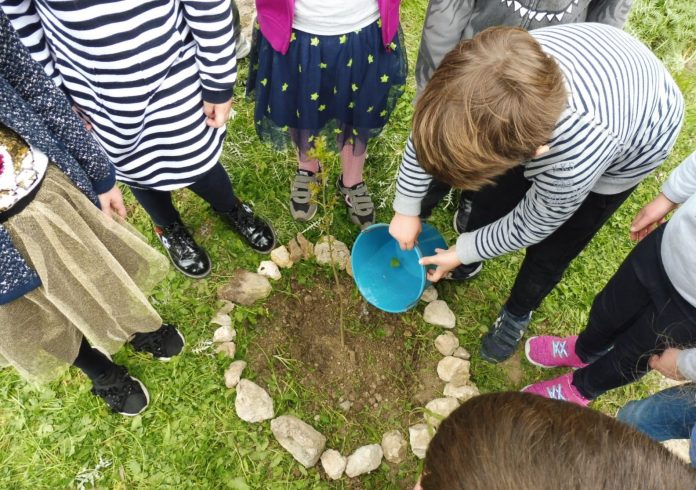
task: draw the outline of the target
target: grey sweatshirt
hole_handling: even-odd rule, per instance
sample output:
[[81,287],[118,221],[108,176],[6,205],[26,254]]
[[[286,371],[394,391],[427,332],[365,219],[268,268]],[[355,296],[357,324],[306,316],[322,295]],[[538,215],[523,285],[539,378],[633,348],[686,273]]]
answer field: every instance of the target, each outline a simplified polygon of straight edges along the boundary
[[696,307],[696,151],[672,172],[662,188],[662,193],[671,201],[681,205],[669,221],[665,229],[661,249],[661,255],[666,273],[674,287],[687,302]]
[[423,29],[416,68],[416,76],[418,91],[420,93],[445,55],[463,39],[470,38],[486,28],[499,25],[517,26],[530,30],[557,24],[584,22],[599,22],[621,28],[626,21],[633,0],[430,0]]

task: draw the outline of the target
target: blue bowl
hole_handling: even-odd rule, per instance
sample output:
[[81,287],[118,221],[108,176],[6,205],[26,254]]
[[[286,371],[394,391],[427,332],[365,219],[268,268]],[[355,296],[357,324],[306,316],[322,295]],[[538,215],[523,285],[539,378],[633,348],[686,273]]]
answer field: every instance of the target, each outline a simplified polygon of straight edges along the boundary
[[390,313],[402,313],[414,306],[430,283],[427,279],[427,267],[419,264],[420,257],[435,255],[435,248],[448,248],[445,240],[433,226],[423,222],[423,228],[418,240],[418,245],[412,250],[401,250],[398,243],[389,233],[387,224],[375,224],[362,231],[353,245],[351,260],[354,279],[361,294],[371,305]]

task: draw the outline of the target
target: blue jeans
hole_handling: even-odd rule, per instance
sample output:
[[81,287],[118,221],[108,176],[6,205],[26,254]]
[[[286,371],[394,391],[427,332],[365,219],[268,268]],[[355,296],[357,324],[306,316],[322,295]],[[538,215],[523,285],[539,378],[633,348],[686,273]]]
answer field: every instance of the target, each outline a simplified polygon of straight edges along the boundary
[[632,401],[622,408],[617,415],[618,420],[634,427],[648,436],[658,441],[691,438],[690,455],[692,465],[696,468],[696,384],[691,383],[666,389],[655,394],[645,399]]

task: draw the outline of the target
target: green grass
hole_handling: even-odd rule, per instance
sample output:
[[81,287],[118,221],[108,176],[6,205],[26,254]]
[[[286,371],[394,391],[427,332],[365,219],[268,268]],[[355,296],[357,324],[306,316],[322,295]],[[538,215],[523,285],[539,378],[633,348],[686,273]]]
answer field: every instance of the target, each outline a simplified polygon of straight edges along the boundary
[[[304,470],[274,441],[267,424],[249,425],[238,420],[233,411],[234,391],[225,389],[221,377],[229,361],[206,353],[194,354],[190,348],[211,337],[215,326],[207,324],[217,308],[215,291],[237,267],[255,270],[260,261],[212,216],[204,203],[186,191],[177,193],[180,210],[214,259],[214,273],[207,280],[193,281],[172,272],[152,298],[165,320],[179,324],[187,336],[188,352],[166,364],[154,362],[125,348],[115,357],[149,386],[153,405],[141,416],[129,419],[109,414],[103,404],[89,393],[89,381],[73,369],[48,386],[29,386],[11,370],[0,371],[0,488],[75,488],[78,473],[96,467],[100,459],[110,462],[95,483],[103,488],[370,488],[402,488],[412,481],[421,465],[412,457],[394,473],[386,465],[360,482],[325,482],[316,470]],[[656,193],[670,170],[696,148],[696,76],[694,68],[696,17],[692,0],[636,0],[629,29],[647,42],[670,65],[687,98],[689,110],[685,127],[670,159],[660,170],[646,180],[571,267],[561,285],[546,300],[533,321],[532,333],[568,333],[578,331],[585,323],[592,300],[631,248],[626,231],[635,212]],[[231,122],[222,160],[234,178],[237,193],[254,205],[258,212],[272,220],[283,242],[308,227],[291,220],[286,203],[295,163],[291,153],[279,153],[258,142],[252,126],[252,104],[243,99],[241,86],[238,90],[237,118]],[[467,285],[442,284],[437,288],[457,314],[459,339],[472,353],[472,376],[482,392],[515,389],[502,367],[484,363],[477,358],[479,338],[493,320],[510,287],[523,256],[520,252],[487,263],[480,278]],[[379,208],[379,220],[388,222],[396,172],[412,115],[413,79],[383,135],[371,144],[367,179]],[[270,385],[279,410],[289,409],[311,422],[311,414],[303,412],[303,401],[317,395],[281,379]],[[641,382],[601,397],[593,406],[610,414],[630,399],[644,396],[657,388],[660,379],[651,375]],[[258,319],[270,314],[263,305],[237,308],[232,315],[239,333],[238,358],[244,358]],[[404,1],[404,31],[413,70],[426,0]],[[357,234],[341,206],[335,206],[331,232],[350,244]],[[340,442],[334,433],[341,420],[329,406],[321,414],[317,427],[329,436],[330,447]],[[404,319],[414,330],[416,339],[432,339],[437,331],[420,320],[421,305]],[[147,217],[130,199],[131,220],[155,244]],[[433,220],[451,241],[450,209],[438,209]],[[317,266],[303,263],[292,274],[311,285]],[[549,375],[523,361],[523,384]],[[355,445],[377,441],[384,427],[365,427],[363,433],[369,440],[355,441]],[[320,230],[310,227],[306,236],[316,241]],[[276,289],[288,291],[289,282],[286,276]],[[318,272],[330,276],[330,270]]]

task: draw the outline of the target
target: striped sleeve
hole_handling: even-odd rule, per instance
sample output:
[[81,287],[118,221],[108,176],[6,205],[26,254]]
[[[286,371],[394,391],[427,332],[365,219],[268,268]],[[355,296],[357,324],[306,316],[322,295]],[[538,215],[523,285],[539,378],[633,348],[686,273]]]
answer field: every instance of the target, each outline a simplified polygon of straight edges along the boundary
[[29,50],[33,59],[39,62],[43,67],[47,74],[57,86],[62,87],[63,83],[62,77],[55,67],[55,62],[52,54],[47,45],[43,28],[34,4],[34,0],[3,0],[0,3],[4,12],[10,20],[14,29],[17,31],[22,42]]
[[412,138],[409,136],[403,155],[401,164],[397,176],[396,195],[393,205],[393,209],[398,213],[403,215],[414,216],[420,215],[421,207],[421,201],[425,196],[433,177],[424,171],[417,160]]
[[186,22],[190,28],[197,45],[197,62],[201,76],[203,100],[212,103],[221,103],[229,101],[232,97],[237,74],[233,16],[230,0],[182,0]]
[[598,180],[613,161],[620,146],[609,132],[582,118],[570,117],[562,121],[557,128],[556,136],[550,143],[551,150],[526,164],[525,174],[533,183],[525,196],[511,212],[498,220],[477,230],[460,235],[457,241],[457,254],[462,263],[467,264],[495,257],[536,244],[550,235],[572,216],[581,205]]

